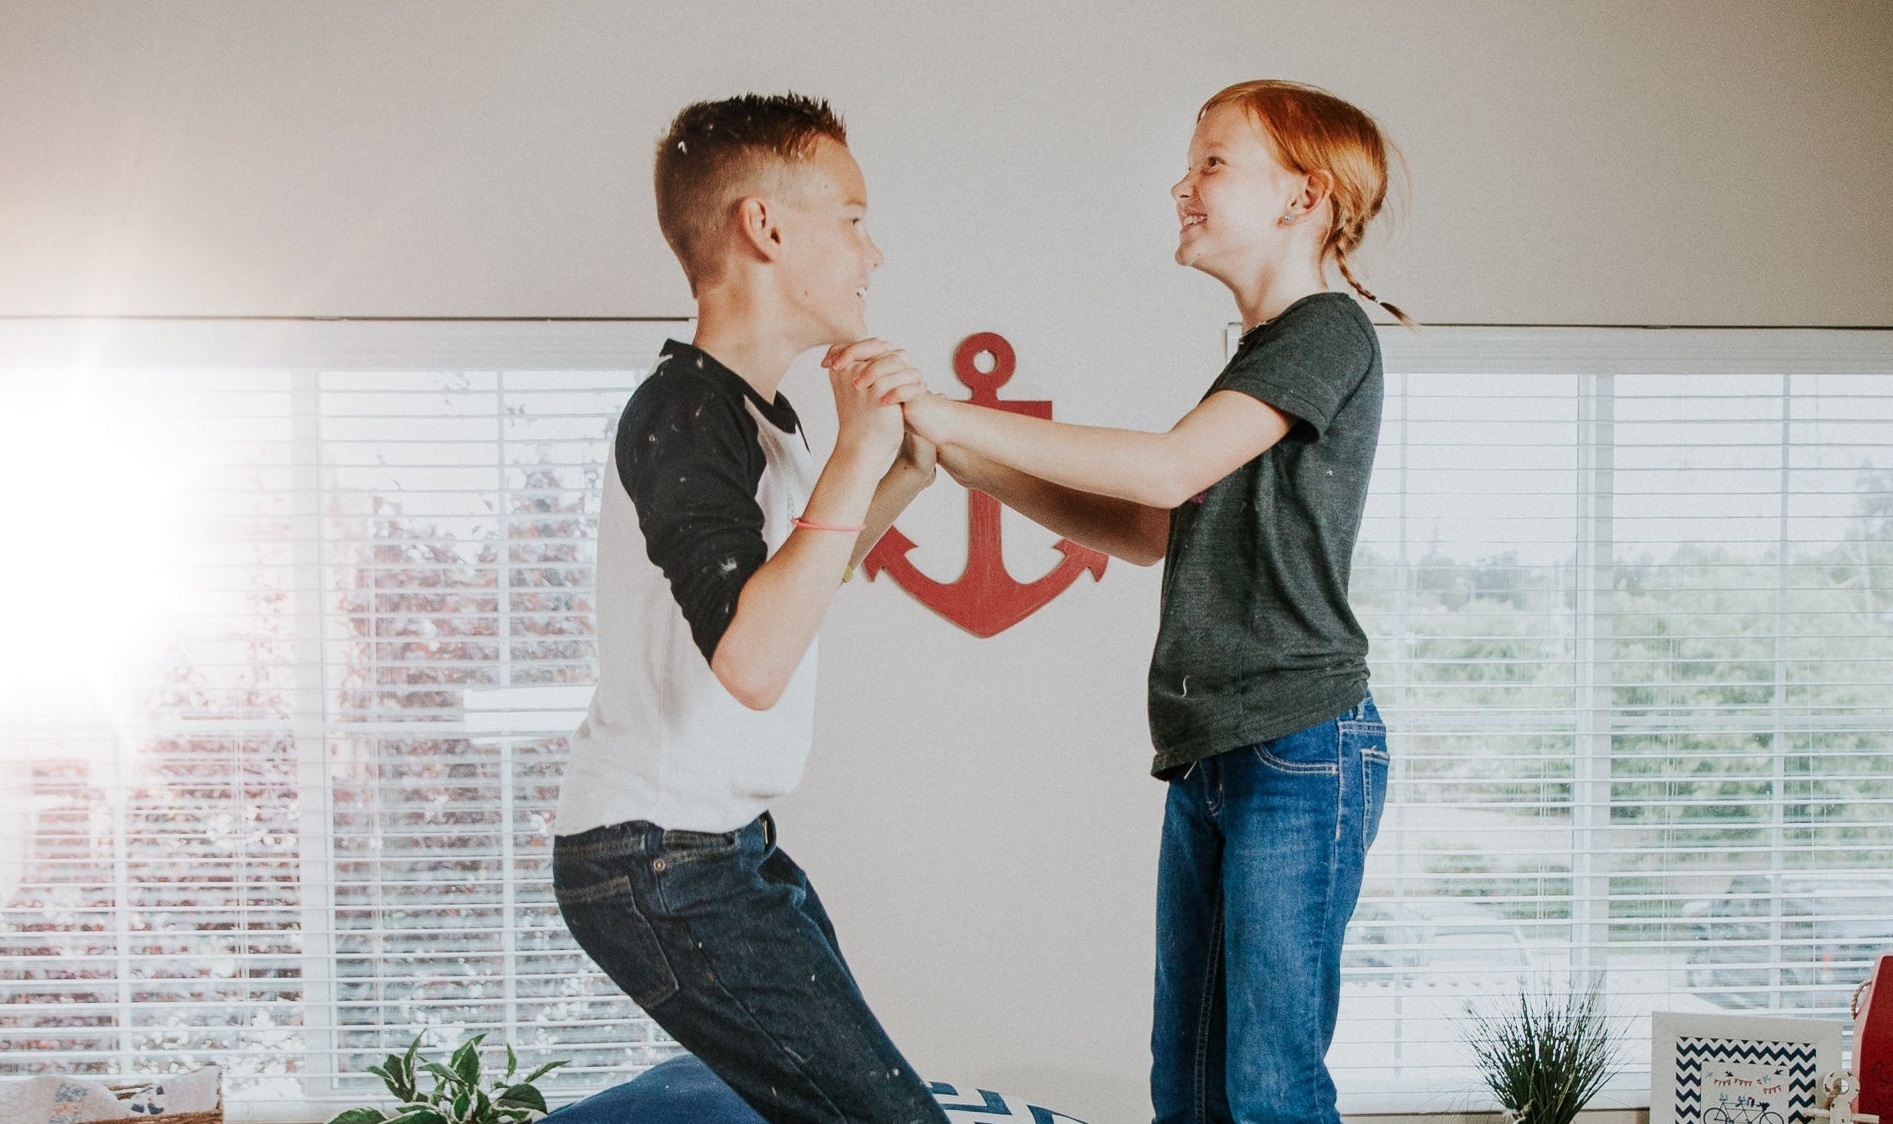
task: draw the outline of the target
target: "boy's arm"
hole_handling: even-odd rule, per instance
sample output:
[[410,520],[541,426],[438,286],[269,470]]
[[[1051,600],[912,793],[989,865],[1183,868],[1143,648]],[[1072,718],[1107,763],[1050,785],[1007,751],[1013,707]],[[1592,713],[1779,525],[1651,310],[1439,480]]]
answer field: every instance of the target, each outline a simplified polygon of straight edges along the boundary
[[939,460],[958,483],[984,492],[1050,530],[1079,543],[1137,565],[1151,565],[1165,557],[1171,511],[1123,499],[1075,490],[1023,473],[959,447],[940,448]]
[[878,485],[864,520],[865,528],[858,537],[850,559],[848,572],[852,572],[885,534],[908,504],[933,481],[935,474],[936,450],[932,444],[908,432],[903,438],[901,452]]
[[[751,709],[769,709],[780,697],[815,637],[858,541],[855,533],[799,528],[743,584],[734,612],[710,660],[711,669],[733,697]],[[918,388],[918,374],[908,369],[883,373],[857,389],[853,368],[830,371],[839,420],[837,443],[809,498],[803,517],[810,522],[835,526],[864,525],[881,480],[904,436],[899,405],[883,405],[883,399],[903,386]]]

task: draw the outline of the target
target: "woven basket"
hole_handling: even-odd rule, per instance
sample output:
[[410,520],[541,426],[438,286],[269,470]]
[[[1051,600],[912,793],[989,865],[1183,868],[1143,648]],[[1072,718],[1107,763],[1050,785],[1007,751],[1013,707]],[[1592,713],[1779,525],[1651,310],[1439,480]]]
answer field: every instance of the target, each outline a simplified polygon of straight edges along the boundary
[[[225,1124],[222,1099],[220,1090],[216,1109],[210,1111],[194,1112],[165,1113],[155,1116],[139,1116],[134,1119],[151,1121],[155,1124]],[[157,1078],[133,1082],[108,1082],[108,1087],[121,1102],[129,1101],[135,1094],[151,1085]]]

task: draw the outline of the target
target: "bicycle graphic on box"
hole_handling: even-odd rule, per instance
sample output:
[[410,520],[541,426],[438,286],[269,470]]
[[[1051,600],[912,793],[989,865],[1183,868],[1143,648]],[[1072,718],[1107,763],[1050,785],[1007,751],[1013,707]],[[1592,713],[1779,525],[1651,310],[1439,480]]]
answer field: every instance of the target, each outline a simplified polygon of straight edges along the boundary
[[1720,1096],[1717,1105],[1707,1108],[1703,1114],[1704,1124],[1786,1124],[1782,1115],[1772,1110],[1769,1103],[1744,1094],[1731,1095],[1723,1092]]

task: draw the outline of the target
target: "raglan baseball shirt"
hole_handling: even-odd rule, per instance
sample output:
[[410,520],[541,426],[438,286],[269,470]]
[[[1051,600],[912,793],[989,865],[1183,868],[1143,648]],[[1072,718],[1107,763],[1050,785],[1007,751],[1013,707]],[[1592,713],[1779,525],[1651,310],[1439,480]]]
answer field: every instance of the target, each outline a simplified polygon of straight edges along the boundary
[[812,740],[816,650],[812,643],[775,707],[753,711],[732,697],[711,671],[710,660],[732,618],[744,583],[787,538],[817,476],[798,418],[785,398],[766,401],[738,375],[695,346],[669,341],[621,415],[598,523],[596,606],[599,680],[585,718],[574,735],[555,820],[559,836],[640,819],[674,830],[725,832],[744,826],[799,783]]

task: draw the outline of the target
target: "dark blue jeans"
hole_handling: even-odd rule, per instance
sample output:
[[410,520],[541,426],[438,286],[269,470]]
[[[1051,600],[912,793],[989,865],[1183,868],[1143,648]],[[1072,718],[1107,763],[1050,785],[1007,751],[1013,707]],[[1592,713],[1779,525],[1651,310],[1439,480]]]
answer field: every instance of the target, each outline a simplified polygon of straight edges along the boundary
[[1335,1088],[1324,1061],[1337,1020],[1342,939],[1360,891],[1365,854],[1376,833],[1386,792],[1388,753],[1384,726],[1370,697],[1341,717],[1271,741],[1228,751],[1196,763],[1170,786],[1160,854],[1152,1094],[1158,1124],[1339,1124]]
[[717,834],[666,830],[640,820],[555,838],[553,880],[562,916],[581,947],[655,1022],[705,1063],[772,1124],[946,1124],[944,1113],[871,1014],[840,952],[832,926],[804,872],[774,844],[773,821],[766,815],[737,831]]

